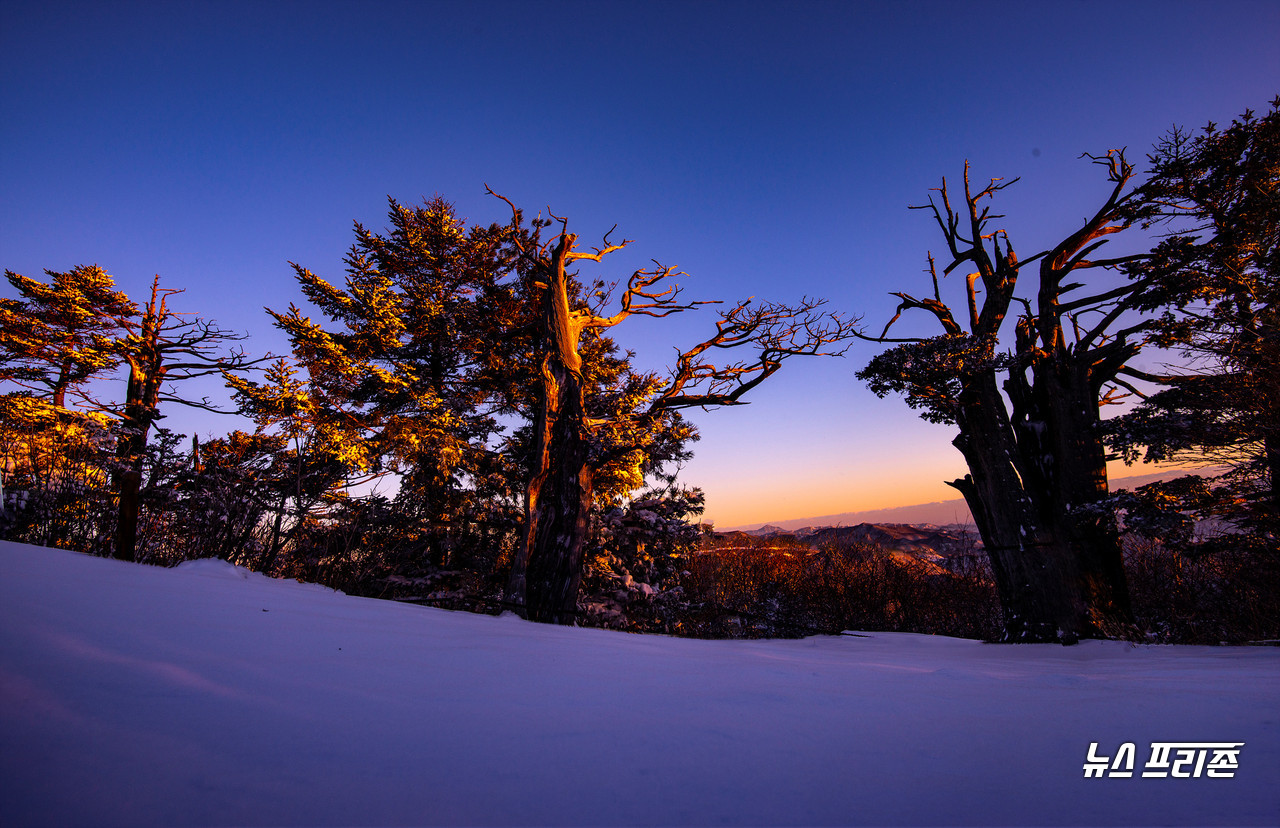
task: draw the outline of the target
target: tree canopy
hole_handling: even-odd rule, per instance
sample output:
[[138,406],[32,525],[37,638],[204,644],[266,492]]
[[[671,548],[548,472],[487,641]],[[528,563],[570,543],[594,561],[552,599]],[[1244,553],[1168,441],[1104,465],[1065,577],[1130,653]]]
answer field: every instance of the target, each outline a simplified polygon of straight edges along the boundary
[[1280,530],[1280,493],[1275,484],[1280,461],[1280,256],[1280,101],[1278,97],[1263,117],[1248,111],[1223,129],[1212,123],[1195,133],[1174,127],[1153,149],[1149,177],[1139,190],[1134,215],[1145,223],[1169,231],[1149,256],[1129,266],[1132,281],[1144,286],[1138,308],[1158,315],[1152,331],[1161,345],[1181,352],[1184,368],[1166,379],[1165,388],[1143,400],[1134,410],[1109,423],[1111,444],[1129,459],[1200,461],[1229,467],[1208,496],[1174,502],[1205,517],[1218,516],[1273,542]]

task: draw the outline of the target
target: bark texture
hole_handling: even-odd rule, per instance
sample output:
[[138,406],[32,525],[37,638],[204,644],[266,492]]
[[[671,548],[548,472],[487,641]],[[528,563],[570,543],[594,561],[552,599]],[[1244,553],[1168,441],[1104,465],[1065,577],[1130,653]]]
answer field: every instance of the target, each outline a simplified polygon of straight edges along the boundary
[[523,544],[514,557],[508,592],[510,600],[523,604],[529,620],[571,625],[577,614],[576,601],[582,575],[582,561],[593,494],[592,444],[586,409],[579,344],[583,318],[572,311],[569,302],[569,276],[565,269],[576,238],[572,234],[563,233],[548,258],[540,260],[537,275],[543,287],[537,323],[539,349],[543,356],[539,394],[535,413],[533,454],[526,494]]

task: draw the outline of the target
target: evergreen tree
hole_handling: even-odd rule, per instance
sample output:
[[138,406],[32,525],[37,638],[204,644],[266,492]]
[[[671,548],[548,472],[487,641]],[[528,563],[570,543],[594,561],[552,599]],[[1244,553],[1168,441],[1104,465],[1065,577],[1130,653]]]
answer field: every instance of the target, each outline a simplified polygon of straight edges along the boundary
[[[589,289],[567,266],[584,259],[599,261],[622,244],[585,253],[565,228],[545,245],[540,235],[552,220],[525,221],[515,206],[511,226],[467,227],[448,203],[438,197],[412,209],[390,200],[388,232],[379,234],[356,225],[344,286],[338,287],[297,264],[294,271],[306,296],[333,324],[311,320],[296,305],[271,315],[292,341],[293,358],[305,376],[282,364],[261,383],[231,380],[243,409],[264,429],[307,443],[309,453],[335,461],[344,479],[395,472],[401,488],[392,506],[402,521],[401,537],[416,537],[419,561],[441,564],[454,560],[461,544],[494,543],[494,527],[508,526],[512,506],[524,508],[523,539],[512,552],[509,596],[539,620],[572,622],[592,516],[607,506],[620,506],[652,476],[688,457],[687,446],[697,435],[678,413],[682,407],[732,404],[792,356],[824,353],[849,335],[848,324],[817,312],[821,302],[807,300],[794,307],[744,302],[723,314],[712,338],[681,355],[670,377],[638,372],[605,331],[632,315],[664,316],[702,303],[680,303],[677,289],[662,283],[674,274],[668,267],[634,273],[619,297],[620,310],[604,316],[613,289],[598,280]],[[758,359],[715,366],[708,355],[746,347],[757,350]],[[364,514],[358,504],[350,504],[350,516]]]
[[11,389],[0,398],[0,494],[12,535],[42,545],[96,548],[102,529],[101,505],[108,494],[105,472],[111,452],[110,421],[90,392],[90,385],[120,364],[119,343],[128,319],[138,310],[100,266],[77,266],[66,272],[47,271],[47,284],[6,270],[5,276],[20,298],[0,298],[0,382]]
[[0,368],[0,380],[7,380],[31,391],[36,398],[45,399],[60,413],[68,409],[68,394],[82,391],[87,382],[119,365],[118,339],[124,332],[124,322],[138,312],[133,302],[122,292],[115,289],[113,278],[97,265],[78,266],[67,272],[45,271],[51,280],[46,284],[6,270],[5,277],[18,292],[21,299],[0,299],[0,345],[6,360]]
[[1138,191],[1144,200],[1135,215],[1149,223],[1170,226],[1171,234],[1130,275],[1149,285],[1143,295],[1142,310],[1162,312],[1157,329],[1161,345],[1182,351],[1189,370],[1167,379],[1167,387],[1141,402],[1133,411],[1111,422],[1112,444],[1133,461],[1142,452],[1148,460],[1201,460],[1231,467],[1211,493],[1172,498],[1172,505],[1207,516],[1223,517],[1274,545],[1280,534],[1280,334],[1280,96],[1262,118],[1248,111],[1223,130],[1211,123],[1196,135],[1176,127],[1153,148],[1150,176]]
[[237,463],[251,462],[250,458],[260,453],[268,462],[259,477],[259,495],[269,502],[266,508],[274,514],[261,568],[270,572],[287,543],[315,516],[315,512],[341,499],[344,488],[370,463],[366,443],[352,439],[349,424],[341,409],[323,408],[326,397],[313,389],[287,360],[278,359],[265,369],[262,382],[227,373],[227,384],[232,387],[241,413],[251,418],[259,428],[251,441],[248,436],[229,444],[228,448],[256,446],[253,452],[231,451]]
[[[295,362],[306,371],[306,379],[292,389],[294,411],[304,416],[316,442],[313,450],[344,465],[348,475],[394,473],[400,475],[401,503],[416,519],[405,531],[418,533],[425,556],[438,561],[447,557],[459,528],[456,524],[470,496],[468,490],[494,472],[493,443],[500,431],[488,371],[496,326],[503,324],[511,291],[501,284],[510,275],[504,228],[466,227],[449,203],[438,197],[412,209],[390,200],[388,233],[378,235],[356,223],[356,241],[347,255],[345,288],[337,287],[298,264],[293,266],[305,296],[339,327],[330,330],[292,305],[287,312],[268,311],[291,339]],[[258,417],[271,417],[283,385],[272,391],[242,384],[236,389]]]

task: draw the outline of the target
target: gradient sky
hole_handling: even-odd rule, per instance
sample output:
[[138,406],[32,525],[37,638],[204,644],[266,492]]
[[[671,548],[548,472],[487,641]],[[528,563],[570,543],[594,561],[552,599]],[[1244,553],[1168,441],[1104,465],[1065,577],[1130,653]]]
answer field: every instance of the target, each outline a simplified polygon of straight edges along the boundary
[[[690,299],[792,299],[815,294],[878,330],[894,310],[889,290],[925,291],[925,253],[941,243],[928,215],[906,210],[970,160],[975,178],[1022,176],[1000,202],[1013,243],[1023,257],[1057,241],[1093,212],[1108,187],[1080,154],[1127,146],[1136,161],[1174,123],[1196,127],[1265,106],[1280,90],[1280,3],[1261,2],[654,2],[78,3],[6,1],[0,10],[0,266],[28,275],[98,262],[137,300],[158,272],[167,286],[187,290],[174,304],[250,335],[250,351],[287,353],[287,343],[260,309],[301,302],[288,260],[339,282],[354,220],[382,229],[388,194],[410,204],[440,193],[472,222],[505,221],[507,207],[484,194],[486,183],[532,213],[549,206],[589,243],[615,224],[633,246],[607,261],[601,273],[620,279],[653,258],[682,269]],[[878,400],[852,376],[878,349],[861,343],[844,359],[794,361],[740,407],[693,414],[703,436],[683,477],[708,491],[707,518],[726,526],[949,499],[956,493],[941,482],[964,472],[948,428],[923,424],[900,399]],[[665,320],[634,319],[613,331],[650,368],[704,335],[715,317],[707,311]],[[174,412],[165,424],[182,432],[223,433],[241,423]]]

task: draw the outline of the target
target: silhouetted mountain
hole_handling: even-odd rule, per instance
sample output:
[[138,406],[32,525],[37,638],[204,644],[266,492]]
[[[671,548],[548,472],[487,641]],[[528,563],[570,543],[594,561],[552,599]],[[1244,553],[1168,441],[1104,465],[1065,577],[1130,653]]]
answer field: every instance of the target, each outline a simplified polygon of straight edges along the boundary
[[[797,533],[813,532],[815,527],[850,526],[862,524],[885,525],[925,525],[951,527],[973,526],[972,516],[963,498],[950,500],[885,509],[861,511],[777,521],[752,532],[757,535],[761,533],[767,534],[781,530]],[[1192,470],[1179,469],[1115,478],[1110,482],[1113,489],[1132,489],[1159,480],[1167,480],[1196,472]],[[1221,473],[1220,469],[1200,469],[1198,473],[1211,474]],[[726,531],[735,530],[750,531],[746,526],[726,527]]]
[[747,535],[757,537],[766,537],[771,535],[788,534],[793,534],[792,532],[776,525],[766,524],[758,529],[752,530],[740,530]]

